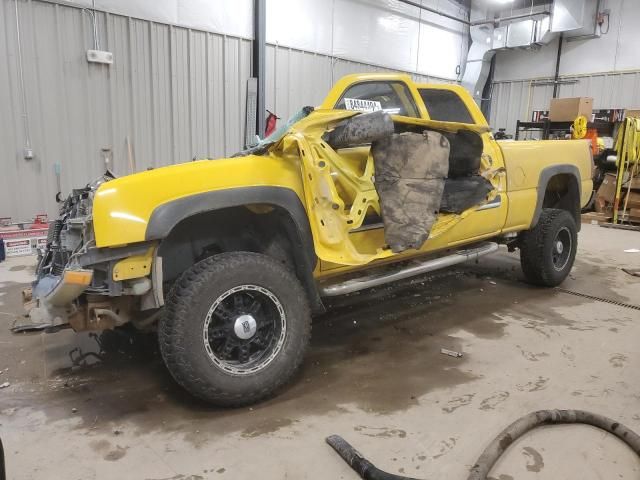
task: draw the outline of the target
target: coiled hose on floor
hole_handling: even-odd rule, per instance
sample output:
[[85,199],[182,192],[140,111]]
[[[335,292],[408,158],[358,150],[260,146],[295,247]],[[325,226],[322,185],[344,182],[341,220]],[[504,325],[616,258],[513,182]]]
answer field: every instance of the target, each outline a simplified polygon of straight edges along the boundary
[[[503,430],[487,447],[473,466],[467,480],[485,480],[491,469],[500,457],[512,443],[525,434],[535,428],[546,425],[565,424],[586,424],[606,431],[614,435],[629,446],[640,457],[640,436],[622,424],[604,416],[581,410],[542,410],[531,413],[520,418]],[[326,438],[327,443],[365,480],[417,480],[385,472],[377,468],[341,437],[337,435],[333,435]]]
[[6,475],[4,458],[4,454],[3,445],[1,439],[0,440],[0,480],[6,480]]

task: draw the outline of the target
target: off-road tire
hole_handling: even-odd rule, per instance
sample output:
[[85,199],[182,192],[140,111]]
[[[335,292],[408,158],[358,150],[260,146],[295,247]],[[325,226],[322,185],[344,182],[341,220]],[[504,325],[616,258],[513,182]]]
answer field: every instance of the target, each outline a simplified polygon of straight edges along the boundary
[[[542,210],[537,226],[523,233],[520,242],[520,252],[521,264],[526,280],[530,283],[541,286],[554,287],[562,283],[571,271],[575,258],[577,247],[577,230],[575,221],[571,214],[565,210],[546,208]],[[555,249],[558,235],[570,240],[570,250],[565,261],[554,263],[554,257],[557,253]]]
[[[190,268],[177,280],[168,296],[164,314],[159,322],[158,334],[161,353],[167,368],[178,383],[193,395],[205,401],[219,406],[236,407],[255,403],[266,398],[291,379],[302,362],[310,338],[311,328],[311,316],[307,298],[301,285],[294,273],[273,258],[261,254],[246,252],[235,252],[216,255],[203,260]],[[229,289],[246,284],[253,284],[269,291],[281,302],[286,318],[284,341],[277,355],[261,371],[241,376],[231,374],[215,364],[207,352],[203,338],[203,331],[208,311],[215,300]]]

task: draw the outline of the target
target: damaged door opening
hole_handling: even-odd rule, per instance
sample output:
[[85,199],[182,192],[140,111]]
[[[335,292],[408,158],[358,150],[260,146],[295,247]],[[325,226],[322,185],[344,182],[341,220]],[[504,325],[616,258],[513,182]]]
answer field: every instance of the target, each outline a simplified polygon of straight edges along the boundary
[[[479,174],[483,149],[483,139],[475,132],[461,128],[454,132],[436,130],[394,122],[390,114],[381,111],[360,114],[341,122],[322,138],[335,150],[370,145],[367,162],[373,161],[374,187],[379,199],[379,207],[386,246],[392,253],[398,253],[411,249],[420,249],[428,238],[440,213],[460,214],[466,210],[482,204],[494,188],[491,182]],[[362,231],[381,226],[377,221],[355,226],[351,231]],[[335,185],[341,180],[337,174],[328,179]]]

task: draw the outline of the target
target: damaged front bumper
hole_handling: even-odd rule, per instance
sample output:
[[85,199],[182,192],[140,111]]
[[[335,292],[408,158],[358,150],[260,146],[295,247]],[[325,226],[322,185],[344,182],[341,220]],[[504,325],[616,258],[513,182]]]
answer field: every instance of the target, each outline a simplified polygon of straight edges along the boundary
[[83,269],[78,270],[66,269],[61,276],[48,275],[35,282],[33,287],[23,291],[23,301],[27,314],[24,320],[16,323],[12,329],[14,333],[37,330],[56,331],[62,328],[70,327],[77,331],[97,331],[111,329],[124,324],[130,319],[128,314],[133,304],[130,296],[114,297],[85,293],[91,282],[94,274],[93,270]]
[[60,204],[60,217],[50,224],[46,248],[39,252],[36,280],[31,288],[22,292],[27,316],[14,324],[13,331],[39,330],[54,331],[67,326],[79,331],[112,329],[141,316],[133,314],[142,311],[151,312],[160,308],[164,303],[162,291],[162,260],[158,255],[158,242],[142,242],[116,247],[97,248],[93,223],[93,203],[94,193],[100,185],[114,178],[108,171],[103,177],[80,189],[74,189],[67,199]]
[[[27,314],[23,319],[15,323],[12,329],[15,333],[24,331],[43,330],[51,332],[68,327],[76,331],[99,331],[116,328],[132,320],[133,312],[156,309],[162,306],[164,300],[158,297],[157,289],[153,289],[154,280],[161,285],[161,279],[156,275],[152,278],[144,277],[127,280],[123,289],[121,285],[117,296],[106,293],[95,293],[92,284],[95,275],[94,269],[76,269],[66,268],[61,275],[45,275],[35,282],[32,288],[23,290],[23,302]],[[156,260],[155,265],[161,267],[161,262]]]
[[33,287],[23,291],[23,300],[30,322],[24,322],[14,325],[13,331],[20,331],[60,327],[69,323],[69,317],[74,313],[75,307],[73,303],[91,283],[93,276],[93,270],[66,270],[59,276],[49,274],[34,283]]

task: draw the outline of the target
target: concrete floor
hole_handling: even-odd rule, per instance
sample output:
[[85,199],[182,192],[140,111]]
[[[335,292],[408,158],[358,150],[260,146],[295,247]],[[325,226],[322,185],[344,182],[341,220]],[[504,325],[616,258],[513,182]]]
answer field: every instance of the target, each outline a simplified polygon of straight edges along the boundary
[[[8,380],[12,385],[0,391],[0,434],[6,446],[9,479],[286,479],[353,479],[358,478],[323,441],[328,434],[340,433],[383,470],[423,478],[461,480],[491,438],[514,419],[533,410],[549,408],[587,409],[613,417],[640,432],[640,311],[552,290],[532,288],[521,281],[518,256],[503,251],[481,262],[339,300],[332,311],[315,321],[311,348],[299,376],[278,397],[252,408],[220,411],[193,400],[176,386],[163,368],[153,338],[113,335],[102,338],[102,355],[94,337],[72,333],[13,335],[7,330],[20,310],[20,289],[31,279],[32,258],[11,259],[0,265],[0,384]],[[514,444],[492,472],[493,479],[638,479],[640,460],[615,438],[586,426],[557,426],[537,430]],[[640,234],[585,225],[580,236],[580,250],[575,268],[563,288],[630,304],[640,305],[640,278],[621,272],[620,266],[640,266],[640,253],[624,253],[625,249],[640,248]],[[465,352],[461,359],[439,354],[441,347]]]

